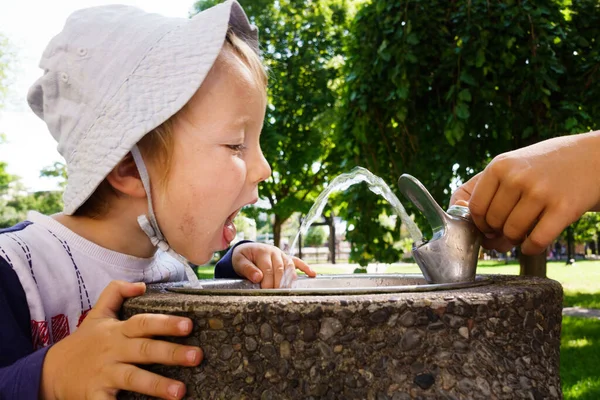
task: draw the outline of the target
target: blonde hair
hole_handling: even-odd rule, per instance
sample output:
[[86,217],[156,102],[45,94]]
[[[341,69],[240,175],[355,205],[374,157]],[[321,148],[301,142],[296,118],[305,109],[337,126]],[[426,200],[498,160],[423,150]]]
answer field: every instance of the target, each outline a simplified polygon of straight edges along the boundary
[[[163,165],[156,183],[164,190],[167,184],[174,146],[173,141],[173,121],[179,115],[177,113],[144,136],[137,144],[146,163],[154,165]],[[257,87],[264,88],[266,93],[266,88],[268,81],[267,73],[258,54],[243,40],[237,36],[230,28],[226,35],[226,39],[221,52],[228,52],[234,55],[234,59],[238,60],[250,73]],[[100,218],[106,215],[110,208],[110,201],[112,197],[118,197],[120,194],[105,178],[87,201],[75,211],[74,215],[95,218]]]

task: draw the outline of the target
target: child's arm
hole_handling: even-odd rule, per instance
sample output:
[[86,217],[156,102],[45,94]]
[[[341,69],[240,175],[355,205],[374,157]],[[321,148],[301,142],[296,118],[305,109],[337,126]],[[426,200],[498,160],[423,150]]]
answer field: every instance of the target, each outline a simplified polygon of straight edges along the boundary
[[185,336],[191,332],[192,323],[188,318],[156,314],[138,314],[126,321],[119,321],[116,317],[124,299],[141,295],[145,290],[145,284],[135,284],[119,281],[112,281],[102,293],[96,304],[76,331],[50,348],[44,361],[40,394],[43,399],[56,399],[113,398],[119,390],[128,390],[160,398],[179,399],[185,394],[185,386],[180,382],[160,376],[137,367],[132,364],[154,364],[192,366],[198,365],[203,357],[200,348],[187,346],[151,339],[154,336]]
[[245,243],[252,243],[252,241],[246,240],[242,240],[231,247],[223,257],[216,263],[214,273],[214,277],[217,279],[239,279],[244,277],[237,274],[233,266],[232,257],[233,253],[238,246]]
[[484,247],[505,251],[520,243],[523,254],[536,254],[544,250],[568,225],[576,220],[586,211],[600,211],[600,131],[588,133],[554,138],[520,149],[497,156],[485,169],[462,186],[452,195],[451,205],[460,201],[468,203],[473,220],[479,229],[485,234]]

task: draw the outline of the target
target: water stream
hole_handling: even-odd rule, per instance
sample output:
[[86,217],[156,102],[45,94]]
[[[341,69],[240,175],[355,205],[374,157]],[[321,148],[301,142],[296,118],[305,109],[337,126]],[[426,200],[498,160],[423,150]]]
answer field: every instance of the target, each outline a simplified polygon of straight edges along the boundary
[[[421,231],[409,216],[398,198],[383,180],[366,169],[361,167],[355,167],[352,171],[340,175],[333,179],[326,189],[324,189],[318,197],[301,224],[299,231],[291,245],[288,253],[290,256],[294,254],[300,235],[305,235],[313,222],[321,215],[329,197],[333,192],[346,190],[348,187],[361,182],[365,182],[371,191],[383,197],[390,203],[394,210],[408,230],[413,242],[418,243],[422,242],[423,236]],[[291,287],[296,276],[295,268],[286,267],[280,286],[280,287],[287,288]]]

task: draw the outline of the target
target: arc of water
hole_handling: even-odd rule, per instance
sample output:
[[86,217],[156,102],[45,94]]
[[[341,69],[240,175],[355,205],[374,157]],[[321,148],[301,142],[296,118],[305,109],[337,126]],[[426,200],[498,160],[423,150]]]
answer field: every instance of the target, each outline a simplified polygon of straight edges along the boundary
[[[366,182],[370,190],[376,194],[383,196],[392,206],[395,211],[405,225],[412,239],[416,243],[420,243],[423,239],[422,233],[415,223],[409,216],[398,198],[383,180],[366,169],[361,167],[355,167],[352,171],[340,175],[333,179],[326,189],[322,191],[302,222],[300,229],[288,251],[290,257],[294,254],[300,235],[305,235],[312,223],[321,215],[329,197],[334,191],[342,191],[355,184],[362,182]],[[286,268],[280,287],[290,287],[285,285],[290,285],[295,273],[294,268]]]

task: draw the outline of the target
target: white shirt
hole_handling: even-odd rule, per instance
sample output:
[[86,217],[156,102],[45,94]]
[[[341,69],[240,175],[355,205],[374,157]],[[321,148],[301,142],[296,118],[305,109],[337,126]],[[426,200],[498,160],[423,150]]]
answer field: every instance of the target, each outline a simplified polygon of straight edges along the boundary
[[32,334],[34,350],[54,343],[75,331],[87,313],[96,302],[101,292],[111,280],[119,280],[148,283],[186,280],[184,265],[166,254],[149,258],[139,258],[106,249],[76,234],[51,217],[35,212],[29,212],[28,217],[29,224],[20,229],[0,233],[0,254],[11,266],[15,270],[26,295],[31,317]]

